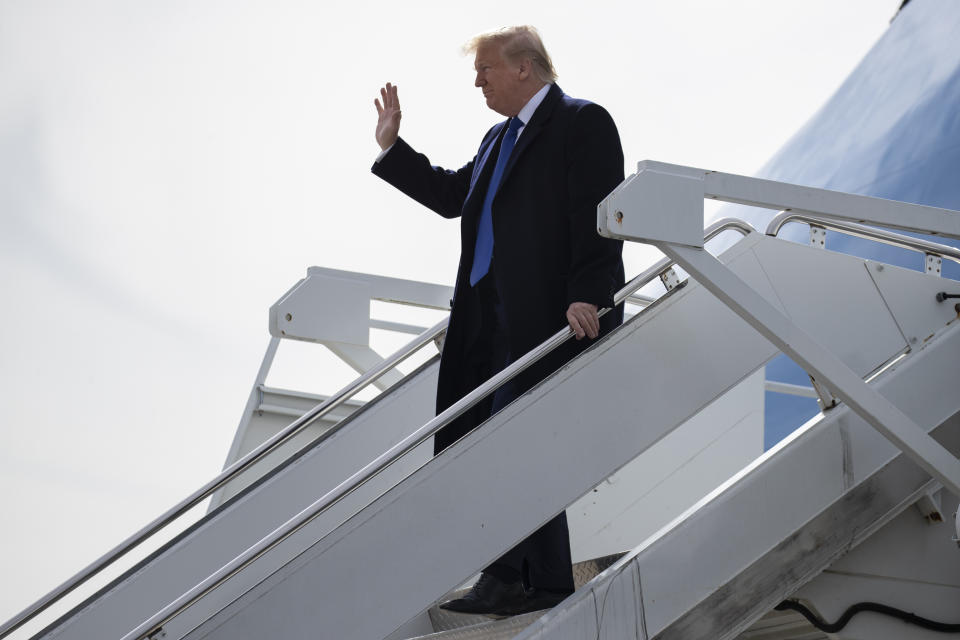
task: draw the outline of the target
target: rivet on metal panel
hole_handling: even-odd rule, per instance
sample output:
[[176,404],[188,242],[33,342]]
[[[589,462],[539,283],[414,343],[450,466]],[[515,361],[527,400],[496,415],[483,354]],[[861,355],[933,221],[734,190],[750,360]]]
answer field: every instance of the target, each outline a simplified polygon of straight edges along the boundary
[[933,254],[927,253],[926,252],[925,257],[926,273],[941,276],[942,257]]
[[810,244],[815,247],[823,249],[825,247],[826,227],[810,224]]
[[667,291],[670,291],[679,285],[679,278],[673,268],[671,267],[661,273],[659,277]]
[[292,314],[288,313],[285,316],[285,320],[289,322],[292,320]]
[[615,214],[615,218],[618,224],[622,224],[623,219],[624,215],[623,215],[622,211],[617,211]]

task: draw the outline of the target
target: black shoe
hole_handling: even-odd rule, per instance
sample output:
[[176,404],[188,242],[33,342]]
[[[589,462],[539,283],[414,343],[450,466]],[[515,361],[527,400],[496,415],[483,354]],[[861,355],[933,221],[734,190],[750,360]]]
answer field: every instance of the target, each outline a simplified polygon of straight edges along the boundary
[[542,589],[533,588],[524,591],[524,596],[523,600],[517,603],[508,605],[494,612],[495,615],[505,617],[518,615],[552,608],[561,602],[574,592],[572,591],[550,591]]
[[522,606],[527,597],[520,581],[508,584],[488,573],[482,573],[479,579],[465,596],[439,604],[441,609],[459,613],[478,614],[493,614],[501,610],[505,610]]

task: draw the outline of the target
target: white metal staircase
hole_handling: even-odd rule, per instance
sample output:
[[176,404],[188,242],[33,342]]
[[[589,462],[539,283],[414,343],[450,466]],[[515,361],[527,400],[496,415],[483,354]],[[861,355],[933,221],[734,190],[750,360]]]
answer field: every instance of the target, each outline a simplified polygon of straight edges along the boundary
[[[691,281],[674,289],[436,458],[429,456],[429,436],[475,399],[567,337],[563,331],[446,413],[427,421],[436,375],[436,362],[429,362],[206,516],[200,523],[45,631],[43,638],[398,638],[422,635],[430,607],[507,549],[619,470],[635,463],[779,354],[767,327],[745,321],[717,296],[716,283]],[[592,638],[736,638],[787,598],[942,485],[950,488],[960,447],[960,394],[955,393],[960,349],[958,311],[935,295],[956,282],[751,232],[721,256],[719,264],[802,333],[802,341],[787,336],[786,350],[811,339],[869,387],[853,390],[829,369],[818,372],[818,382],[844,401],[851,393],[880,394],[923,432],[908,433],[907,454],[886,440],[861,413],[841,403],[759,458],[618,560],[549,614],[458,631],[459,637]],[[651,236],[671,254],[672,233],[689,234],[689,222],[663,215],[677,178],[697,171],[652,163],[668,180],[649,175],[660,210],[650,212],[669,222]],[[882,219],[887,225],[957,235],[952,218],[926,208],[904,206],[918,221]],[[606,207],[600,213],[611,229],[633,223],[631,210]],[[637,278],[620,299],[670,266],[665,260]],[[901,237],[938,256],[957,258],[955,250]],[[864,221],[870,200],[844,195]],[[785,189],[818,203],[821,190]],[[737,201],[757,203],[760,192],[747,190]],[[690,261],[692,249],[678,248],[675,257]],[[938,457],[918,467],[917,460],[933,450]],[[891,240],[895,235],[867,229],[863,232]],[[684,208],[694,200],[681,193]]]

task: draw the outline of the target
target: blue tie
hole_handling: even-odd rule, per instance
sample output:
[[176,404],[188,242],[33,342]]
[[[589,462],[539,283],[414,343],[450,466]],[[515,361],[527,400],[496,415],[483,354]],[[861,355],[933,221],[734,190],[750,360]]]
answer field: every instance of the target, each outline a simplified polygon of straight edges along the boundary
[[494,240],[493,233],[491,205],[500,183],[506,165],[516,141],[518,129],[525,124],[517,117],[513,117],[510,122],[500,148],[499,155],[486,194],[481,213],[472,267],[470,275],[470,283],[472,287],[487,274],[492,259]]

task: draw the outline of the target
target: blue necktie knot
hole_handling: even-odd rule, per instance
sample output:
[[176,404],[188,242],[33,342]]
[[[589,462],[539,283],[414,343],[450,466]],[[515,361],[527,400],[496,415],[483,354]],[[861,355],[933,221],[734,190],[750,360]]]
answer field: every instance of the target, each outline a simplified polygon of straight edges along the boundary
[[492,258],[494,242],[492,220],[492,202],[497,191],[504,172],[505,167],[516,142],[518,130],[525,125],[518,117],[512,117],[502,142],[492,177],[488,186],[483,205],[479,222],[473,262],[470,277],[470,283],[472,287],[487,274]]

